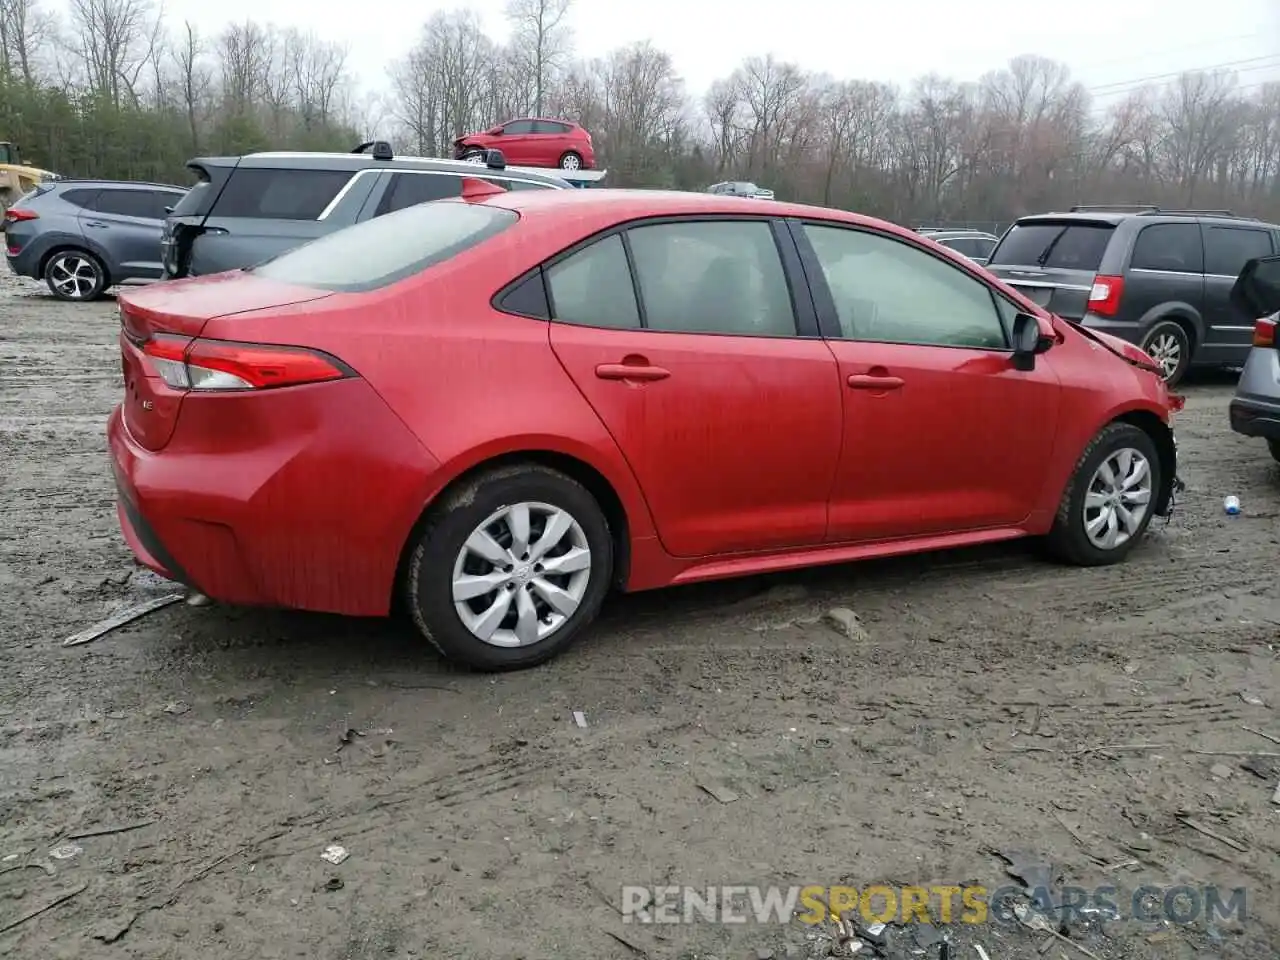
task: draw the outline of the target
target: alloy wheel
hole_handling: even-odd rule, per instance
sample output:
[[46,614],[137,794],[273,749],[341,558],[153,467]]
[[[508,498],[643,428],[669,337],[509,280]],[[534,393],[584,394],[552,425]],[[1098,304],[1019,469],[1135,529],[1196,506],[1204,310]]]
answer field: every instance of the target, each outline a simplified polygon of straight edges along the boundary
[[457,555],[452,574],[452,597],[455,611],[465,627],[482,642],[501,647],[521,647],[540,642],[563,628],[582,604],[592,572],[592,555],[584,528],[568,511],[545,503],[523,502],[500,507],[473,530]]
[[560,168],[567,170],[580,170],[581,162],[576,154],[566,154],[561,160]]
[[1091,544],[1101,550],[1115,550],[1138,534],[1149,509],[1152,493],[1152,475],[1151,464],[1143,453],[1129,446],[1112,453],[1103,460],[1094,473],[1086,492],[1082,516],[1085,532]]
[[65,253],[55,257],[48,267],[48,280],[59,294],[70,300],[80,300],[87,299],[95,293],[99,283],[99,269],[86,255],[74,253]]
[[1176,373],[1182,359],[1183,344],[1181,338],[1170,330],[1158,334],[1150,341],[1146,349],[1148,353],[1161,368],[1164,378],[1168,379]]

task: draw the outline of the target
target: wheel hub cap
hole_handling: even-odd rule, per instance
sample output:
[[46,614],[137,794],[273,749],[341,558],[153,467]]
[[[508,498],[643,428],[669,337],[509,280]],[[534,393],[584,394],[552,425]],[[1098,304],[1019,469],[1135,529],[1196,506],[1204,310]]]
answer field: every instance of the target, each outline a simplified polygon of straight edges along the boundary
[[541,641],[560,630],[580,607],[590,581],[592,558],[585,532],[577,520],[565,510],[541,502],[523,502],[502,507],[485,519],[466,540],[455,560],[452,579],[453,606],[464,626],[478,639],[499,647],[522,647]]
[[1125,448],[1109,455],[1097,468],[1086,492],[1083,514],[1083,520],[1086,536],[1095,547],[1105,550],[1116,549],[1136,536],[1149,510],[1152,493],[1152,474],[1150,462],[1142,452],[1132,448]]

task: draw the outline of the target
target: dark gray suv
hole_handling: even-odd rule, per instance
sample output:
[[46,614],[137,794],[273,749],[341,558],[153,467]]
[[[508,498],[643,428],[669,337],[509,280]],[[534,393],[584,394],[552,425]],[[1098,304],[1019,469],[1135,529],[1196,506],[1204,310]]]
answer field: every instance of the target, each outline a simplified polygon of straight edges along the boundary
[[1280,227],[1223,211],[1165,210],[1152,206],[1077,206],[1069,212],[1022,217],[1002,237],[986,265],[991,272],[1063,318],[1121,337],[1142,347],[1162,366],[1167,383],[1176,384],[1191,366],[1235,366],[1243,363],[1251,347],[1254,318],[1241,316],[1229,297],[1237,276],[1248,261],[1280,251]]
[[174,208],[165,225],[162,241],[165,276],[171,278],[204,275],[255,265],[296,246],[352,224],[420,203],[462,195],[464,178],[480,178],[508,190],[535,189],[574,189],[571,183],[534,169],[507,166],[500,150],[488,150],[485,163],[395,156],[386,141],[363,143],[350,153],[278,152],[191,160],[187,165],[198,181]]
[[85,301],[99,297],[108,287],[122,282],[161,279],[161,239],[167,208],[183,198],[184,188],[172,185],[92,180],[60,180],[41,184],[18,201],[4,214],[8,264],[16,275],[45,281],[54,295],[62,300]]

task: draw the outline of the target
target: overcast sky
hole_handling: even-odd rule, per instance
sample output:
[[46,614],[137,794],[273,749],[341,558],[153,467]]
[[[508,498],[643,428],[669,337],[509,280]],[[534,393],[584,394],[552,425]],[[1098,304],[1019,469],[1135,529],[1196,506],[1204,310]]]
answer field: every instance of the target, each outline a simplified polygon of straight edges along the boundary
[[[930,70],[970,81],[1021,53],[1038,53],[1065,61],[1103,103],[1115,101],[1139,80],[1189,69],[1235,64],[1245,88],[1280,79],[1280,0],[1076,0],[1072,3],[1014,0],[690,0],[576,0],[571,16],[578,54],[596,57],[618,46],[646,39],[669,52],[695,95],[748,56],[769,53],[831,75],[905,83]],[[350,64],[364,89],[385,89],[385,65],[411,47],[418,27],[434,10],[471,6],[496,38],[505,37],[504,0],[472,0],[468,3],[430,0],[382,0],[353,4],[344,0],[213,0],[163,0],[169,22],[190,19],[211,35],[229,22],[249,18],[307,29],[350,44]]]

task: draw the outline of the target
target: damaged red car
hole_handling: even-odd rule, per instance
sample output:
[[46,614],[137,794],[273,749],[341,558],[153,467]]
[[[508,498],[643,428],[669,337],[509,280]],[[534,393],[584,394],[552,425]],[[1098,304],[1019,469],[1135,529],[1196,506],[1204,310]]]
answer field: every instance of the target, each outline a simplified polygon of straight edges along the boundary
[[1150,358],[1135,347],[1062,321],[953,252],[891,224],[836,210],[698,194],[606,190],[503,192],[471,179],[462,198],[411,207],[326,236],[245,271],[153,285],[119,297],[125,394],[107,426],[123,535],[141,563],[220,602],[383,616],[402,603],[423,635],[447,656],[483,670],[532,666],[562,651],[591,624],[609,593],[1034,536],[1070,564],[1120,562],[1140,541],[1152,518],[1170,513],[1178,481],[1172,398]]

